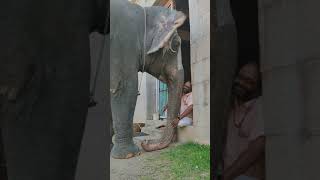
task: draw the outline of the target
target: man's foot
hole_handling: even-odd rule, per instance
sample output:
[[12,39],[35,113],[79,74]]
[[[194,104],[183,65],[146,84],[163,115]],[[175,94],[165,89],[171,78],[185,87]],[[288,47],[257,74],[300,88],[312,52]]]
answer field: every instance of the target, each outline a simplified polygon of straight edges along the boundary
[[132,144],[127,145],[123,145],[119,146],[120,145],[114,144],[111,151],[111,156],[116,159],[128,159],[133,157],[136,156],[140,155],[140,153],[141,153],[139,149],[136,145],[132,143]]

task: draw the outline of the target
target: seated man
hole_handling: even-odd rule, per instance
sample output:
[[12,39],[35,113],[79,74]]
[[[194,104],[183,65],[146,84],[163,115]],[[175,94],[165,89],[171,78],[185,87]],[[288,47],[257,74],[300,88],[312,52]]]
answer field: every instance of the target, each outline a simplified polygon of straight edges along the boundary
[[[185,83],[183,89],[183,95],[181,99],[180,115],[179,115],[177,119],[175,119],[172,123],[173,127],[179,126],[177,127],[191,126],[193,123],[193,111],[192,92],[192,86],[190,81],[189,81]],[[167,108],[167,104],[164,109],[164,112]]]
[[260,94],[260,76],[257,63],[248,63],[241,68],[235,80],[232,93],[233,95],[232,107],[228,122],[227,131],[227,136],[224,154],[224,167],[223,180],[237,180],[237,178],[263,180],[265,175],[264,160],[265,156],[264,152],[265,148],[265,138],[264,134],[263,121],[261,117]]

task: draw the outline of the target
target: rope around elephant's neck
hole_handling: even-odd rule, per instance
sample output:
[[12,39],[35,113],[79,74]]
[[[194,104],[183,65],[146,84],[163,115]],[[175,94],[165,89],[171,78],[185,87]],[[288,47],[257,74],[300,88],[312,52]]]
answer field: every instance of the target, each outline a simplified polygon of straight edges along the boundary
[[146,34],[147,32],[146,13],[145,7],[143,7],[144,15],[144,33],[143,48],[143,54],[142,56],[143,60],[142,75],[141,74],[138,90],[138,96],[140,95],[140,91],[142,82],[143,75],[145,68],[146,48],[145,43],[146,45]]

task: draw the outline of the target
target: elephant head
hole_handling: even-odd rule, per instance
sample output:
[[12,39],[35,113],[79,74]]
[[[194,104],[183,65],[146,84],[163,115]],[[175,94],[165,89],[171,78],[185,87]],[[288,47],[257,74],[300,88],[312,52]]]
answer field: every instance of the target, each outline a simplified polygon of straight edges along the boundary
[[169,96],[168,105],[168,119],[166,128],[163,135],[160,139],[142,143],[141,146],[146,151],[152,151],[166,148],[171,142],[176,134],[175,129],[171,126],[171,122],[177,117],[179,113],[182,89],[184,81],[184,74],[181,59],[178,54],[180,50],[181,40],[177,32],[177,28],[181,26],[186,19],[186,16],[181,12],[161,7],[149,7],[145,9],[146,11],[146,40],[145,44],[146,50],[145,59],[146,57],[145,65],[142,69],[168,85]]

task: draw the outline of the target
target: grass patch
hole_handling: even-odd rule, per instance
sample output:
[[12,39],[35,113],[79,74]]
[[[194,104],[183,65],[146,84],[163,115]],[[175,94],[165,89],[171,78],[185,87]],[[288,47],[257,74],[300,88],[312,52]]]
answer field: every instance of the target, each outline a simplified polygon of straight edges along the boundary
[[150,169],[152,164],[152,167],[158,169],[155,171],[158,177],[162,177],[166,179],[173,179],[177,180],[181,179],[204,180],[210,179],[210,145],[202,145],[194,143],[186,143],[169,149],[161,153],[158,157],[148,160],[151,164],[148,165]]

